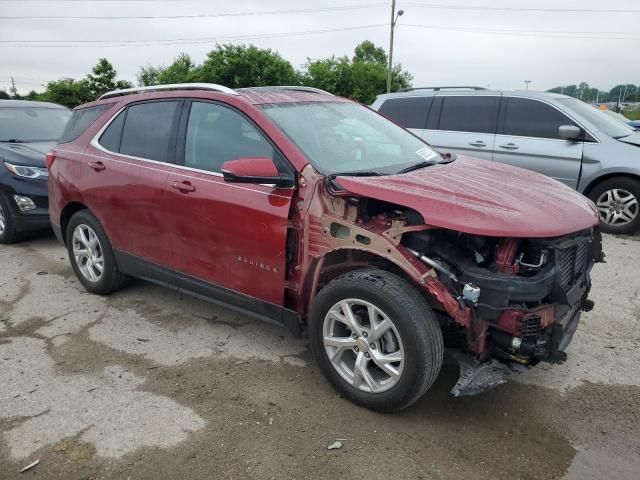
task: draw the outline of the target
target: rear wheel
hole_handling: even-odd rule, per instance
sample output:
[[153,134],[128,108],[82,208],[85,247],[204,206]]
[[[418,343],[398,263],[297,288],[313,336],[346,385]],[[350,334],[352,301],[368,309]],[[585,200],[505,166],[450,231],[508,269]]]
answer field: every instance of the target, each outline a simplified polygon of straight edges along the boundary
[[616,234],[628,234],[637,231],[640,227],[640,182],[631,178],[615,177],[604,181],[594,187],[589,194],[589,198],[596,204],[601,222],[601,228],[604,232]]
[[0,244],[13,244],[20,240],[20,236],[16,229],[15,222],[11,213],[9,201],[8,197],[2,192],[0,192]]
[[66,233],[66,243],[71,263],[77,277],[87,290],[93,293],[104,295],[120,289],[126,283],[127,277],[118,270],[112,247],[99,221],[88,210],[81,210],[73,215],[69,222]]
[[440,372],[443,356],[443,343],[441,331],[433,313],[423,297],[408,283],[394,274],[378,269],[348,273],[330,282],[316,297],[311,310],[309,330],[312,350],[322,371],[336,389],[353,401],[368,408],[384,412],[398,411],[411,405],[425,393]]

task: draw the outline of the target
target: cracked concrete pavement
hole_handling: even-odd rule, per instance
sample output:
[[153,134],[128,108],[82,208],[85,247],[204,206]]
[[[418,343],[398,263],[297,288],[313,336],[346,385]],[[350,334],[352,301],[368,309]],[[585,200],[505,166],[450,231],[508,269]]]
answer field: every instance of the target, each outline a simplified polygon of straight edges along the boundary
[[[41,463],[28,473],[38,478],[66,479],[97,478],[320,478],[351,477],[365,473],[372,478],[428,478],[635,479],[640,465],[640,285],[637,277],[640,237],[604,237],[608,264],[595,266],[593,295],[597,307],[583,318],[564,366],[541,365],[496,390],[474,397],[455,399],[446,393],[455,381],[456,371],[446,367],[431,391],[411,409],[396,415],[381,415],[361,409],[340,398],[321,376],[309,354],[306,341],[294,338],[287,331],[211,304],[139,281],[107,298],[86,293],[74,276],[62,247],[48,234],[18,245],[0,247],[0,479],[18,478],[20,468],[38,458]],[[343,449],[328,451],[325,447],[341,438]]]

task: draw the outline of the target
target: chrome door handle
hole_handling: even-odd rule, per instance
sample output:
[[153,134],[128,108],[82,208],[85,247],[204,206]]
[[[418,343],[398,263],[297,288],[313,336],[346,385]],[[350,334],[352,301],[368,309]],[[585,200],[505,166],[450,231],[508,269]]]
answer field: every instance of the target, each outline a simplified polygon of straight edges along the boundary
[[500,148],[508,150],[515,150],[520,148],[515,144],[513,143],[509,143],[505,145],[499,145]]
[[91,168],[96,171],[102,171],[106,169],[106,166],[100,161],[96,161],[98,162],[89,162],[88,165]]
[[183,181],[185,182],[175,181],[171,184],[171,188],[181,191],[182,193],[193,192],[196,190],[196,187],[189,182]]
[[476,141],[474,142],[470,142],[469,145],[476,147],[486,147],[486,143],[482,141]]

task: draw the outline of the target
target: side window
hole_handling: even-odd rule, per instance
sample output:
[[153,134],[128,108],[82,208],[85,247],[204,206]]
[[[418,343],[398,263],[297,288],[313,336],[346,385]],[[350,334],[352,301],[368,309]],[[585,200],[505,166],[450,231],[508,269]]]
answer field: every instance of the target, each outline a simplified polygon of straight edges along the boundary
[[108,103],[74,110],[66,126],[58,143],[67,143],[76,139],[107,110],[114,104],[112,103]]
[[199,102],[192,102],[187,127],[185,146],[185,166],[213,172],[220,172],[222,164],[230,160],[252,157],[267,157],[275,160],[277,152],[256,127],[239,113],[227,107],[215,103]]
[[427,121],[427,117],[433,98],[434,97],[414,97],[394,98],[386,100],[380,107],[379,112],[393,120],[405,128],[409,128],[424,129]]
[[558,139],[558,127],[562,125],[577,125],[565,115],[553,107],[545,103],[535,100],[519,98],[507,98],[503,126],[500,133],[508,135],[544,138]]
[[126,115],[126,111],[122,111],[109,125],[105,131],[104,131],[99,140],[99,144],[111,152],[119,152],[122,132]]
[[181,102],[176,101],[158,101],[132,105],[128,108],[121,137],[119,153],[159,161],[166,162],[172,158],[170,147],[177,128],[176,121]]
[[494,134],[496,130],[499,104],[500,97],[490,96],[444,96],[438,129],[442,130]]

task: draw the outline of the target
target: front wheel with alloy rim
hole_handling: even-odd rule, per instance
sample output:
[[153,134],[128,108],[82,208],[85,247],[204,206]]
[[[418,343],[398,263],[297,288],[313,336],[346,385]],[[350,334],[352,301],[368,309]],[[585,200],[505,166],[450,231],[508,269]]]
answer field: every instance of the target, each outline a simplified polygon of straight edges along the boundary
[[608,179],[595,186],[589,194],[589,198],[595,203],[600,217],[602,231],[615,234],[626,234],[633,233],[640,228],[640,181],[631,178],[617,177]]
[[102,295],[110,293],[122,287],[126,282],[126,276],[119,271],[116,262],[112,247],[99,221],[88,210],[81,210],[71,217],[66,232],[66,243],[72,266],[79,280],[88,291]]
[[380,270],[363,270],[346,274],[332,281],[320,291],[313,303],[309,320],[309,334],[313,353],[322,371],[337,390],[356,403],[377,411],[392,412],[406,408],[422,396],[431,385],[440,371],[443,355],[443,341],[441,331],[433,313],[423,297],[408,282],[389,272]]

